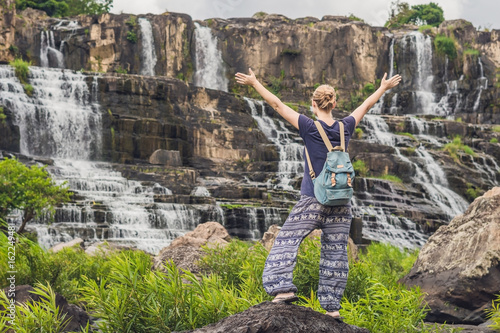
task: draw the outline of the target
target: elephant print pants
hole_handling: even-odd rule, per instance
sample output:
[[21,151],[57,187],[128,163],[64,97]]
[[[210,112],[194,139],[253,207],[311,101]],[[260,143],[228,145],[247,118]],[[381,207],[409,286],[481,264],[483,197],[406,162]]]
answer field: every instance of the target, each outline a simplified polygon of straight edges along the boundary
[[329,312],[340,310],[340,302],[344,292],[347,281],[349,268],[348,263],[347,246],[352,215],[350,205],[342,206],[325,206],[319,203],[314,197],[306,196],[301,196],[299,202],[295,205],[279,233],[267,258],[263,274],[263,285],[267,293],[274,296],[280,293],[296,292],[297,288],[293,283],[293,273],[300,244],[305,237],[315,229],[320,228],[323,232],[321,238],[321,252],[319,272],[318,298],[322,307]]

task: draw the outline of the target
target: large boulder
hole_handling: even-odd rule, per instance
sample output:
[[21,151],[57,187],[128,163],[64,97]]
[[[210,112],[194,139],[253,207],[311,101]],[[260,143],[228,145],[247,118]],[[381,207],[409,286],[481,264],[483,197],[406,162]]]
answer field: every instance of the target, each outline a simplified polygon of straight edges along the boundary
[[[65,319],[70,319],[68,324],[62,332],[72,332],[81,331],[81,327],[85,327],[90,320],[89,316],[84,310],[77,306],[73,304],[69,304],[65,298],[61,295],[55,292],[56,298],[56,305],[60,308],[60,313],[66,315]],[[23,304],[27,302],[38,302],[41,300],[41,296],[33,294],[34,288],[29,285],[19,285],[15,287],[15,299],[17,304]],[[7,294],[9,288],[5,288],[4,290]]]
[[431,310],[428,315],[427,320],[437,322],[477,324],[485,321],[484,309],[490,306],[491,302],[500,291],[500,187],[495,187],[474,201],[463,215],[459,215],[452,220],[449,225],[441,227],[429,239],[420,252],[417,260],[410,272],[402,281],[408,286],[419,286],[427,294],[426,299]]
[[188,270],[194,273],[198,273],[199,269],[196,263],[201,257],[203,253],[201,247],[205,245],[209,247],[223,246],[227,245],[231,238],[226,229],[220,224],[216,222],[207,222],[197,226],[193,231],[187,233],[183,236],[177,238],[168,246],[162,249],[159,253],[153,260],[153,268],[162,270],[164,264],[168,261],[173,261],[178,268]]
[[202,328],[184,333],[247,333],[251,332],[268,333],[328,333],[368,333],[370,332],[366,329],[340,322],[333,318],[315,311],[311,309],[295,305],[277,304],[270,302],[263,302],[244,311],[223,319],[217,323],[206,326]]

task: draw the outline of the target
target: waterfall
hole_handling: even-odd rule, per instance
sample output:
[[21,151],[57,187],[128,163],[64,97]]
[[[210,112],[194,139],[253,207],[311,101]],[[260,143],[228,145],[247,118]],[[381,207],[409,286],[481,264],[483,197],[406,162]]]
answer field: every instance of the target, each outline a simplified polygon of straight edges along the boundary
[[483,90],[487,89],[488,83],[488,78],[484,76],[484,72],[482,62],[480,57],[478,57],[478,62],[480,70],[480,76],[479,81],[477,98],[476,99],[473,107],[473,111],[476,112],[478,111],[480,104],[481,95]]
[[[158,184],[144,186],[140,182],[126,179],[118,172],[114,171],[109,163],[99,162],[67,160],[58,159],[48,168],[54,180],[59,183],[66,181],[70,189],[78,194],[79,199],[76,204],[66,205],[56,212],[56,222],[49,225],[43,224],[35,225],[36,229],[44,235],[40,241],[41,245],[47,248],[52,246],[61,241],[67,241],[77,237],[81,237],[87,240],[106,240],[129,246],[133,246],[151,253],[157,253],[174,239],[195,228],[201,219],[204,210],[208,211],[209,219],[218,221],[222,220],[214,206],[196,207],[179,204],[154,202],[155,195],[172,195],[170,190]],[[42,232],[45,227],[48,231]],[[38,222],[49,222],[42,220]]]
[[60,50],[56,48],[55,43],[53,31],[41,31],[41,40],[40,55],[41,67],[48,67],[65,68],[64,63],[64,56],[62,52],[62,44]]
[[468,206],[468,202],[456,193],[449,189],[447,179],[443,170],[437,163],[433,157],[426,151],[425,147],[421,145],[416,151],[417,155],[423,160],[423,168],[417,163],[402,155],[396,144],[398,140],[396,135],[392,134],[384,120],[380,117],[367,114],[364,118],[366,125],[371,131],[368,137],[368,141],[394,147],[397,156],[403,161],[413,166],[415,170],[414,183],[421,184],[425,188],[429,199],[437,205],[450,219],[457,215],[462,214]]
[[19,126],[21,154],[61,158],[88,159],[93,155],[98,155],[101,144],[101,116],[99,112],[98,105],[94,103],[83,74],[75,72],[30,67],[29,82],[33,88],[33,96],[28,96],[24,91],[23,86],[14,74],[14,70],[8,66],[0,66],[0,101],[15,113],[14,124]]
[[296,177],[301,177],[304,171],[303,166],[304,161],[302,157],[304,146],[298,143],[299,137],[287,129],[282,121],[275,120],[267,115],[265,111],[265,105],[263,101],[258,101],[247,98],[245,99],[250,107],[252,116],[257,123],[259,128],[269,140],[275,144],[278,149],[280,160],[278,166],[278,173],[279,183],[277,187],[290,191],[294,189],[289,183]]
[[138,22],[140,27],[142,39],[142,48],[141,59],[142,63],[140,73],[142,75],[155,76],[155,67],[157,60],[154,41],[154,37],[152,27],[150,21],[145,18],[139,18]]
[[[200,223],[208,221],[224,221],[223,211],[216,204],[190,205],[156,202],[154,196],[170,196],[172,192],[159,184],[147,185],[125,178],[108,163],[89,161],[100,154],[102,125],[97,101],[98,81],[96,75],[91,80],[83,74],[65,70],[30,67],[29,82],[33,87],[33,94],[29,97],[10,66],[0,66],[0,104],[12,111],[14,124],[19,127],[21,151],[25,155],[50,157],[55,162],[46,169],[58,185],[64,182],[75,195],[72,202],[56,209],[55,222],[49,224],[47,217],[42,216],[30,226],[38,232],[40,245],[50,247],[60,242],[80,237],[87,241],[106,240],[156,253],[174,239],[193,229]],[[195,192],[206,196],[207,190],[199,189]]]
[[226,77],[225,69],[223,63],[221,52],[217,47],[217,38],[213,36],[210,28],[202,26],[198,23],[195,23],[195,47],[196,45],[195,59],[196,71],[194,75],[194,84],[197,86],[228,92],[228,81]]

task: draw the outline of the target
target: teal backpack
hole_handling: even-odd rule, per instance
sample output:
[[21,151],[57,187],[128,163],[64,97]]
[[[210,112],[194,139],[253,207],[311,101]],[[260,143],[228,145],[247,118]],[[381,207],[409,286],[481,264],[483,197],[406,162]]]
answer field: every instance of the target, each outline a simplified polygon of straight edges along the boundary
[[348,154],[345,150],[344,124],[339,121],[339,125],[341,144],[340,146],[333,147],[324,130],[319,122],[315,120],[315,124],[328,150],[326,161],[320,174],[316,178],[312,165],[307,148],[305,150],[310,173],[313,183],[315,196],[319,203],[328,206],[339,206],[349,204],[353,194],[353,185],[355,174],[353,167]]

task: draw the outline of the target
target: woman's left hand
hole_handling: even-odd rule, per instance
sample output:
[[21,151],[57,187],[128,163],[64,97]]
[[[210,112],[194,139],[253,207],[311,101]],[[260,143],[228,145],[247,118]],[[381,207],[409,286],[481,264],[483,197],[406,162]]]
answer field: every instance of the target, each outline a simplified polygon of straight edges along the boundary
[[235,74],[236,81],[241,84],[253,86],[258,82],[254,73],[250,67],[249,70],[250,75],[247,75],[239,72]]

